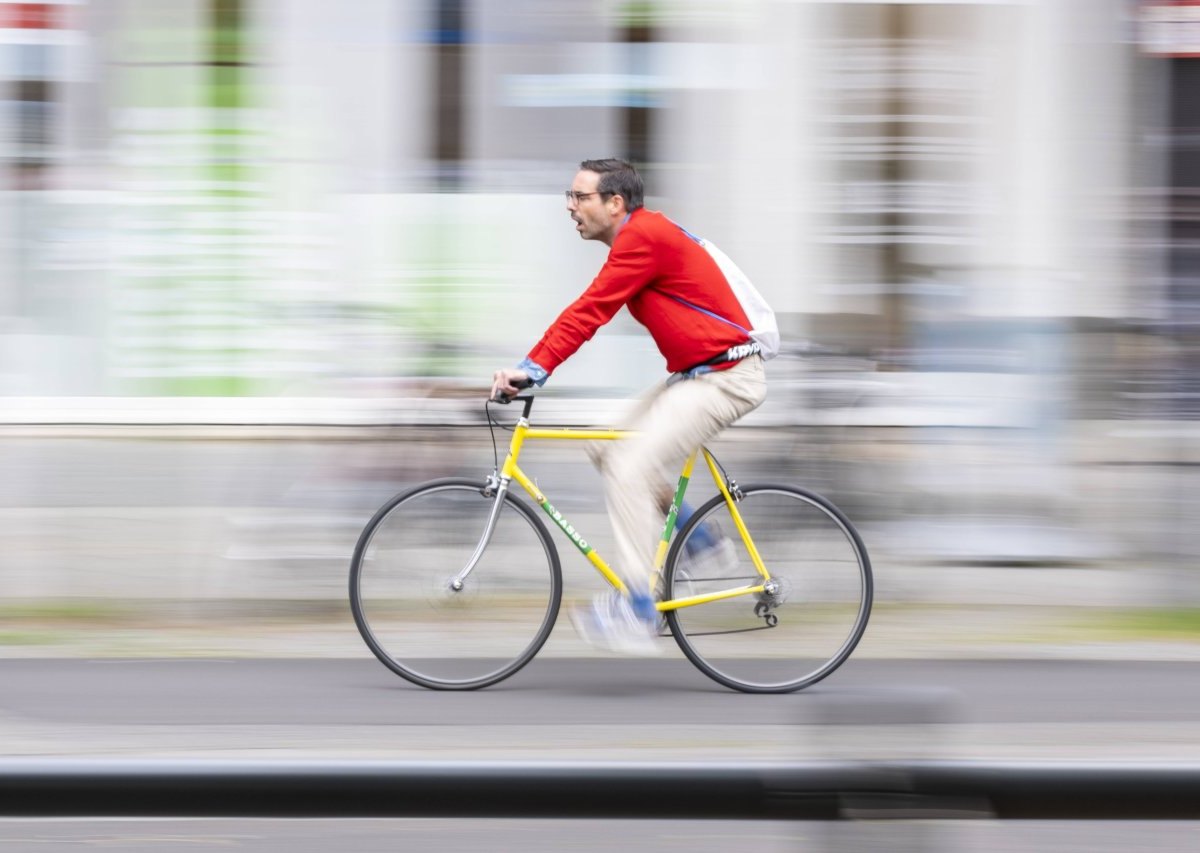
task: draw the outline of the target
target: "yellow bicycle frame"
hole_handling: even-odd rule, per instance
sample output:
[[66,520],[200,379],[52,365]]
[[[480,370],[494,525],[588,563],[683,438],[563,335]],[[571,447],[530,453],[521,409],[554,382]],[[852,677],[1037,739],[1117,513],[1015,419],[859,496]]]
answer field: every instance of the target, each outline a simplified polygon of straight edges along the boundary
[[[618,440],[634,434],[618,430],[560,428],[532,428],[527,418],[523,417],[515,425],[508,453],[499,474],[502,482],[516,481],[566,534],[580,551],[612,586],[625,593],[626,587],[622,580],[589,544],[586,540],[549,501],[540,489],[520,468],[517,461],[526,440],[576,440],[599,441]],[[715,483],[726,503],[737,530],[763,582],[709,593],[657,602],[658,611],[672,610],[739,596],[764,592],[764,585],[771,577],[740,515],[736,503],[713,457],[706,448],[700,448]],[[693,471],[697,451],[693,451],[685,461],[652,567],[651,580],[660,574],[665,562],[678,511]]]

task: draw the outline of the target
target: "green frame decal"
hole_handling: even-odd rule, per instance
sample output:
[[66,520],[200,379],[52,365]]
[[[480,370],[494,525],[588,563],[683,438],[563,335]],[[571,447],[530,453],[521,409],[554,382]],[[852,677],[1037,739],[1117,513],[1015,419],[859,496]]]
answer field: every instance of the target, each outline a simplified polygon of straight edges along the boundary
[[550,517],[567,535],[584,556],[588,555],[594,550],[574,527],[544,496],[541,496],[540,506]]

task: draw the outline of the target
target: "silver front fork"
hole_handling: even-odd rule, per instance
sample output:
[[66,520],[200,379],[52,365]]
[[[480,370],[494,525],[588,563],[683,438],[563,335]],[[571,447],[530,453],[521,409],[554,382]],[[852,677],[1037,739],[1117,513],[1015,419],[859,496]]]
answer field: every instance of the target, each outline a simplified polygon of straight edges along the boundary
[[458,592],[463,590],[464,582],[481,558],[494,532],[510,482],[507,478],[499,479],[494,472],[488,479],[484,493],[495,492],[495,500],[482,535],[472,555],[464,568],[449,581],[448,586],[452,591]]

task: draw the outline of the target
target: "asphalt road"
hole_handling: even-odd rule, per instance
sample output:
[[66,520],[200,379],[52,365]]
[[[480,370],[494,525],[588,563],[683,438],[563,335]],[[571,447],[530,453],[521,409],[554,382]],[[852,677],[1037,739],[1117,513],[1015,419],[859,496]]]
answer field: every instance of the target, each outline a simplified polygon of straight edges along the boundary
[[[1059,725],[1200,724],[1200,664],[1167,662],[962,660],[944,661],[851,660],[832,676],[804,692],[779,696],[744,695],[712,683],[682,659],[550,659],[535,661],[505,682],[481,691],[462,693],[428,691],[396,678],[373,660],[0,659],[0,714],[7,723],[51,727],[85,727],[100,738],[107,728],[280,727],[310,730],[314,743],[327,727],[431,727],[463,729],[536,726],[550,733],[575,727],[664,728],[687,725],[712,728],[841,726],[1050,724]],[[552,757],[526,753],[525,758]]]
[[[726,691],[680,660],[564,659],[538,660],[503,684],[474,693],[441,693],[410,686],[369,660],[0,659],[0,753],[11,756],[274,758],[299,757],[450,759],[805,760],[849,757],[1200,760],[1200,664],[1154,662],[853,660],[824,682],[796,695],[752,696]],[[787,850],[990,851],[1170,851],[1195,849],[1200,827],[1193,823],[1029,823],[896,821],[826,824],[769,821],[427,820],[38,820],[0,819],[0,851],[65,851],[95,848],[170,853],[209,848],[300,853],[334,850],[663,851]]]
[[262,853],[297,853],[429,851],[440,853],[562,853],[609,853],[719,853],[752,850],[758,853],[975,853],[1187,853],[1196,849],[1200,827],[1193,823],[965,822],[847,822],[822,824],[776,822],[603,820],[260,820],[122,820],[55,822],[0,819],[0,850],[27,853],[75,853],[82,850],[116,850],[125,853],[186,853],[209,850]]

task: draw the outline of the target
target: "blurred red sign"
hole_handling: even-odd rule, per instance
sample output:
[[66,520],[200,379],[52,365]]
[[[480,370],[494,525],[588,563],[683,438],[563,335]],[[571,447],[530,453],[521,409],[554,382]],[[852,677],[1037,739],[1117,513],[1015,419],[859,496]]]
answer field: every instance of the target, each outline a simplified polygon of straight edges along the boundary
[[37,3],[22,3],[0,2],[0,29],[55,29],[61,26],[60,19],[63,14],[63,4]]
[[1200,57],[1200,0],[1146,0],[1139,9],[1138,26],[1138,39],[1141,50],[1145,53],[1158,56],[1183,58]]
[[0,2],[0,29],[59,29],[63,8],[61,4]]

